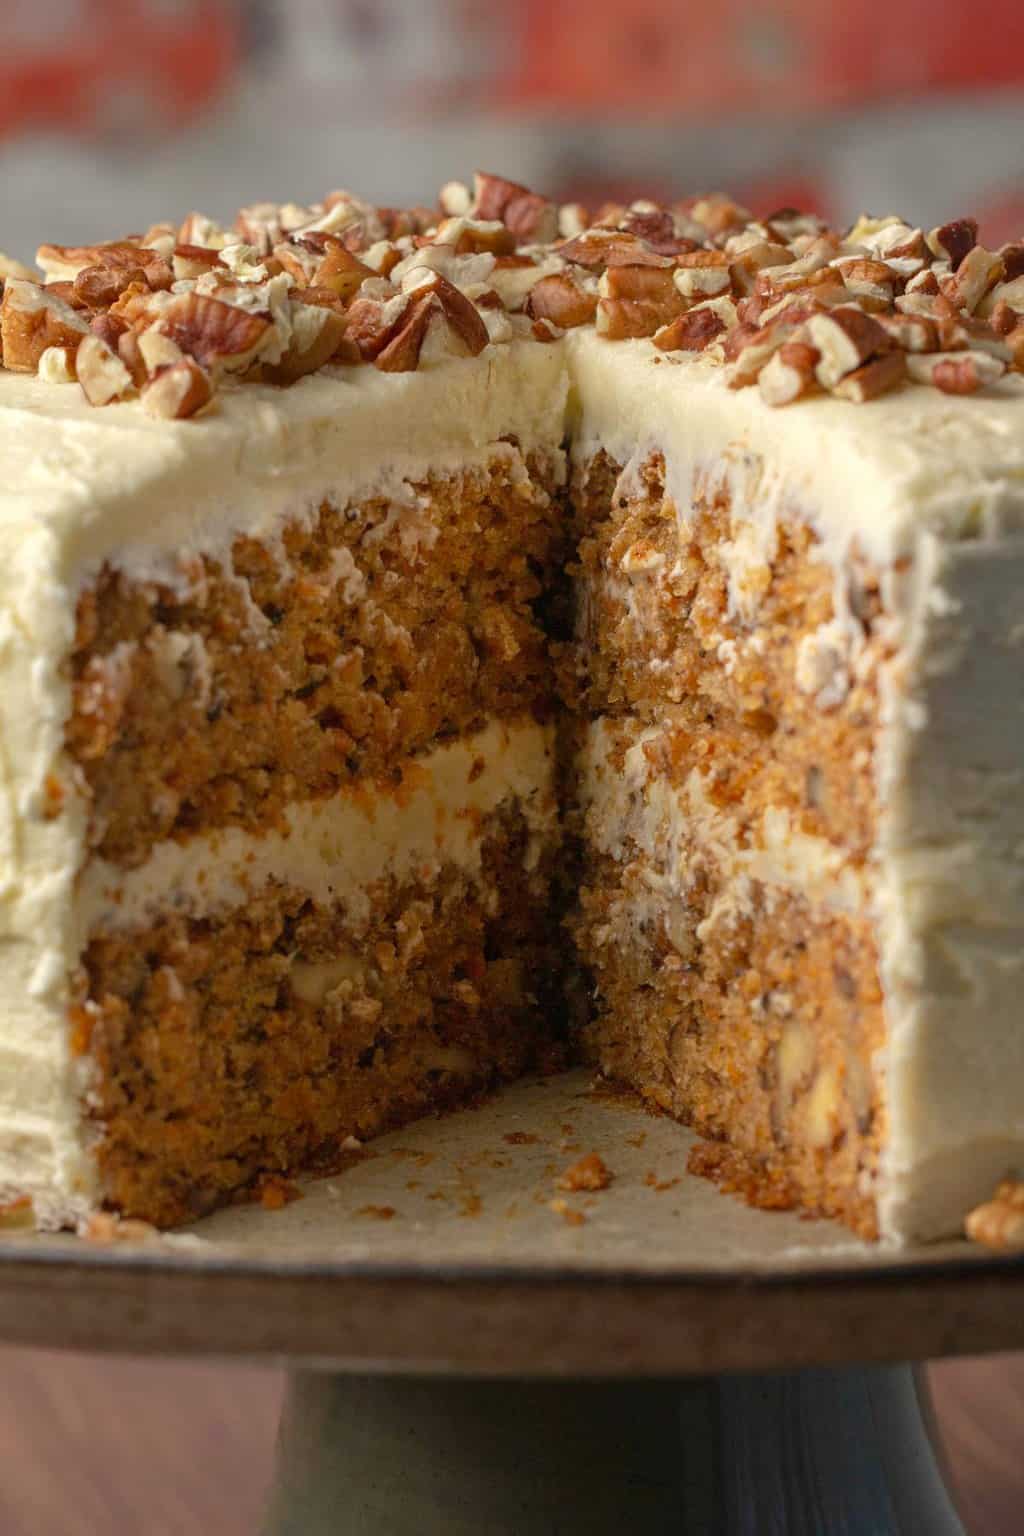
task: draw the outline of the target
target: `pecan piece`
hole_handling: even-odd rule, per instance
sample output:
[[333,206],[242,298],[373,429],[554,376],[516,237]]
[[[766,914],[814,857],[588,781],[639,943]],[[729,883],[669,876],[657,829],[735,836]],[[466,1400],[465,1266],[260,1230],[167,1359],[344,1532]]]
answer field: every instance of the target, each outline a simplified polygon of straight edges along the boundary
[[873,316],[877,325],[882,327],[896,346],[908,352],[922,353],[937,351],[939,346],[938,328],[936,322],[924,316],[897,312],[893,314]]
[[650,336],[673,319],[686,308],[686,301],[676,288],[671,269],[631,265],[608,267],[601,278],[600,287],[601,297],[597,307],[596,328],[599,334],[611,340]]
[[1002,257],[976,244],[968,253],[956,269],[949,296],[951,301],[972,313],[991,289],[1002,280],[1005,270]]
[[728,293],[731,289],[732,279],[729,262],[724,252],[710,250],[706,251],[697,250],[679,257],[674,275],[675,286],[681,295],[689,299],[717,296]]
[[592,229],[579,236],[563,243],[556,248],[557,254],[563,260],[593,271],[601,271],[610,266],[646,266],[670,270],[673,265],[672,258],[656,252],[635,236],[616,231]]
[[973,351],[907,356],[907,370],[911,378],[922,383],[930,383],[945,393],[954,394],[972,394],[1001,377],[1006,371],[1003,363],[983,352]]
[[208,405],[213,395],[213,387],[209,375],[193,357],[185,357],[170,366],[160,368],[142,390],[141,399],[142,406],[149,414],[167,419],[184,419],[192,417]]
[[314,286],[331,289],[344,304],[352,300],[364,281],[379,275],[363,262],[338,239],[331,238],[326,241],[321,259],[314,271],[311,282]]
[[560,328],[567,329],[590,323],[594,318],[597,306],[596,296],[586,293],[566,274],[552,274],[540,280],[531,287],[525,306],[526,312],[534,319],[548,319]]
[[196,246],[218,250],[229,242],[229,235],[220,224],[201,213],[194,211],[187,215],[177,232],[177,241],[184,246]]
[[433,294],[426,294],[408,307],[401,323],[385,346],[374,357],[375,367],[384,372],[408,372],[417,369],[423,344],[432,318],[436,311],[436,302]]
[[949,222],[931,230],[925,237],[928,247],[937,258],[949,260],[954,269],[958,267],[976,243],[978,232],[977,220],[968,218]]
[[5,281],[0,309],[0,351],[5,367],[12,371],[35,372],[43,352],[52,347],[65,348],[73,354],[89,328],[84,318],[61,299],[39,284],[19,279]]
[[93,265],[82,269],[74,280],[73,286],[75,297],[81,306],[94,310],[108,309],[132,283],[147,287],[144,270],[140,267],[108,267]]
[[726,325],[722,318],[711,309],[704,307],[696,307],[678,316],[655,332],[652,343],[662,351],[688,350],[701,352],[726,330]]
[[895,274],[885,262],[871,259],[855,258],[851,260],[843,259],[838,265],[846,287],[856,298],[861,309],[879,311],[888,308],[893,298]]
[[792,341],[783,344],[772,356],[759,374],[758,383],[760,394],[767,404],[777,407],[792,403],[815,385],[815,371],[820,355],[815,347],[804,342]]
[[476,220],[500,220],[523,243],[548,243],[557,237],[558,214],[556,206],[521,185],[490,174],[477,172],[474,178],[474,198],[470,213]]
[[627,212],[619,222],[619,228],[624,232],[637,236],[656,254],[676,258],[693,253],[697,248],[695,241],[679,234],[676,229],[674,218],[668,210],[652,207],[635,207]]
[[357,347],[362,360],[374,361],[398,333],[403,325],[410,301],[406,294],[390,291],[387,296],[362,294],[355,298],[347,311],[348,328],[347,333],[349,340]]
[[329,307],[294,302],[291,310],[292,334],[289,346],[277,364],[264,367],[264,377],[268,382],[279,385],[289,385],[301,377],[316,371],[330,361],[337,352],[345,332],[345,319]]
[[907,374],[906,354],[899,350],[894,350],[873,359],[847,374],[834,386],[833,393],[837,396],[858,403],[864,403],[892,389],[904,380]]
[[431,293],[436,300],[450,329],[462,349],[471,356],[477,356],[488,343],[489,339],[487,328],[474,303],[457,287],[440,273],[427,269],[428,275],[411,290],[414,297]]
[[197,279],[215,268],[226,268],[221,258],[219,249],[198,244],[180,243],[175,245],[171,257],[171,264],[174,278],[179,281]]
[[193,292],[177,296],[161,312],[158,324],[160,333],[208,370],[242,371],[254,361],[276,328],[268,318],[213,298]]
[[817,367],[817,378],[824,388],[832,390],[843,376],[853,371],[873,356],[890,350],[892,343],[886,331],[870,316],[852,306],[844,306],[825,313],[811,316],[807,323],[810,340],[822,354]]
[[101,336],[91,333],[82,339],[76,355],[76,373],[84,394],[92,406],[100,407],[125,398],[135,390],[132,375],[119,356]]

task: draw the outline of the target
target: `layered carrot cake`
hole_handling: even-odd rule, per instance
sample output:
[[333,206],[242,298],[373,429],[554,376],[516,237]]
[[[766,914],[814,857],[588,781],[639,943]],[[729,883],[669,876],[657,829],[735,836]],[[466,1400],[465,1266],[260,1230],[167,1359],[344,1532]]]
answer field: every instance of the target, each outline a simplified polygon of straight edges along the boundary
[[99,247],[42,247],[34,270],[2,258],[0,409],[0,770],[2,781],[0,1200],[29,1202],[40,1226],[76,1225],[99,1208],[174,1226],[279,1176],[332,1167],[348,1143],[562,1059],[568,1048],[698,1130],[757,1200],[839,1217],[862,1235],[912,1240],[958,1231],[966,1211],[1024,1162],[1024,694],[1024,245],[985,249],[970,219],[925,231],[888,216],[838,231],[788,209],[759,222],[724,197],[586,211],[482,175],[443,189],[438,209],[384,210],[339,192],[312,207],[256,205],[225,229],[201,214]]

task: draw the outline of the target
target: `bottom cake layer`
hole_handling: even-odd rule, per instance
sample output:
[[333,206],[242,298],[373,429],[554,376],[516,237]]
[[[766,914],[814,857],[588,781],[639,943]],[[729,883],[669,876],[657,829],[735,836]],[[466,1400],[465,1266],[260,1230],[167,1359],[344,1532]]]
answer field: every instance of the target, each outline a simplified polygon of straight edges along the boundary
[[705,1158],[704,1171],[717,1168],[754,1202],[837,1216],[864,1237],[877,1237],[876,1179],[886,1111],[875,1063],[885,1030],[874,930],[865,906],[864,876],[821,839],[802,834],[771,813],[742,825],[707,798],[702,775],[694,772],[678,784],[658,768],[657,733],[627,722],[598,721],[589,728],[581,758],[587,846],[573,931],[594,996],[594,1014],[581,1033],[586,1054],[610,1077],[631,1084],[659,1107],[728,1147]]
[[235,826],[157,844],[142,863],[128,868],[92,854],[61,883],[53,899],[63,947],[43,956],[28,945],[21,1018],[12,1015],[0,1071],[0,1210],[48,1229],[79,1225],[103,1205],[165,1226],[184,1221],[274,1176],[328,1167],[343,1155],[348,1137],[362,1138],[550,1060],[561,1011],[552,1000],[560,984],[550,890],[559,834],[553,729],[526,714],[488,722],[320,800],[296,800],[260,831]]
[[496,814],[483,832],[480,867],[472,876],[449,863],[431,880],[381,881],[374,893],[372,919],[354,928],[341,906],[318,903],[297,888],[273,883],[249,904],[210,920],[168,916],[146,929],[110,933],[92,940],[84,958],[93,1010],[89,1049],[96,1069],[92,1113],[100,1132],[97,1154],[104,1199],[123,1213],[166,1226],[189,1220],[256,1184],[263,1175],[327,1170],[343,1157],[347,1137],[365,1138],[554,1059],[558,977],[545,891],[552,855],[528,868],[526,822],[517,810]]

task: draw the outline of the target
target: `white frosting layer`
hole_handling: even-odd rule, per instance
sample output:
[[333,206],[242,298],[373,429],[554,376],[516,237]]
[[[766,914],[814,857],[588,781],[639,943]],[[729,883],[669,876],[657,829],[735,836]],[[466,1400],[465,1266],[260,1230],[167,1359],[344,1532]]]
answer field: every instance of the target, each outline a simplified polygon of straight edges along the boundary
[[666,455],[667,489],[685,518],[696,472],[726,469],[735,499],[753,528],[768,525],[786,509],[808,518],[829,555],[841,560],[852,546],[883,567],[909,552],[924,529],[952,539],[990,539],[1024,526],[1024,375],[1010,375],[984,395],[952,398],[926,386],[909,388],[861,405],[822,395],[782,409],[766,406],[756,388],[729,390],[726,370],[704,355],[662,354],[647,341],[608,343],[583,329],[570,334],[574,457],[585,459],[601,446],[621,464],[642,463],[655,450]]
[[557,830],[552,729],[528,720],[512,723],[493,721],[477,733],[452,741],[406,763],[394,782],[377,785],[362,783],[323,800],[292,805],[286,812],[286,828],[257,836],[238,828],[227,828],[181,842],[159,843],[141,867],[126,872],[99,859],[88,863],[80,887],[80,921],[84,931],[143,926],[169,910],[203,918],[242,904],[270,882],[298,887],[317,903],[340,908],[356,932],[373,916],[373,887],[382,880],[433,882],[443,867],[452,865],[472,878],[479,876],[484,819],[504,805],[517,807],[529,826],[526,865],[531,869]]
[[[881,1233],[890,1240],[927,1239],[960,1232],[966,1209],[988,1196],[997,1179],[1024,1168],[1024,715],[1019,703],[1024,602],[1024,378],[1010,377],[993,393],[955,400],[925,389],[911,389],[862,407],[825,397],[780,411],[765,407],[756,390],[728,391],[722,371],[701,359],[657,363],[647,342],[604,346],[593,335],[573,337],[575,456],[584,461],[600,447],[632,472],[656,450],[666,455],[666,487],[685,530],[695,485],[705,476],[730,494],[734,533],[727,554],[732,612],[757,626],[743,577],[773,559],[780,518],[807,518],[834,573],[837,618],[818,646],[855,665],[857,644],[855,551],[879,568],[893,659],[883,670],[884,718],[876,749],[880,818],[874,897],[889,1036],[876,1066],[884,1080],[888,1130],[876,1191]],[[795,857],[812,890],[821,865],[790,837],[783,862],[761,870],[784,884]],[[815,654],[793,685],[812,692],[827,669],[819,699],[824,708],[835,669]],[[673,833],[661,810],[653,809],[652,847]],[[696,803],[680,814],[702,822]]]
[[[516,344],[423,372],[386,376],[371,368],[323,373],[284,391],[256,385],[224,390],[211,416],[188,423],[155,422],[135,403],[94,410],[76,385],[55,385],[0,370],[0,672],[0,962],[5,1003],[0,1035],[0,1200],[29,1189],[42,1222],[54,1225],[84,1212],[95,1200],[95,1178],[81,1119],[82,1067],[69,1053],[66,1011],[83,932],[75,881],[85,860],[86,810],[62,744],[71,702],[66,660],[72,643],[77,595],[105,560],[113,560],[137,579],[158,578],[173,585],[196,553],[223,554],[240,529],[273,543],[288,520],[312,517],[325,497],[341,503],[374,495],[389,496],[414,533],[419,509],[410,483],[487,462],[493,454],[560,450],[568,379],[557,349]],[[64,797],[61,815],[47,817],[48,791],[57,785]]]
[[742,823],[708,798],[703,775],[694,767],[681,785],[674,785],[651,765],[645,748],[661,734],[657,726],[636,730],[620,770],[612,761],[622,727],[613,719],[597,719],[587,727],[577,767],[588,844],[631,868],[628,907],[617,915],[625,925],[644,928],[671,920],[671,903],[685,903],[698,875],[706,872],[716,893],[711,910],[694,931],[700,941],[721,924],[753,910],[754,886],[765,885],[769,911],[774,888],[797,892],[810,902],[842,911],[866,911],[871,894],[869,877],[852,866],[840,848],[795,826],[785,808],[767,808],[757,824]]
[[524,452],[561,444],[567,383],[563,361],[555,349],[517,343],[432,370],[387,375],[371,368],[323,370],[286,390],[252,384],[224,387],[214,412],[195,421],[170,422],[149,417],[137,401],[99,410],[88,405],[77,385],[55,385],[0,370],[0,428],[4,449],[4,483],[0,501],[0,548],[4,550],[30,525],[49,535],[48,574],[79,581],[109,558],[134,573],[169,579],[195,553],[223,551],[238,532],[273,542],[287,519],[307,516],[326,497],[341,505],[355,496],[403,496],[405,483],[479,462],[499,439],[515,436]]

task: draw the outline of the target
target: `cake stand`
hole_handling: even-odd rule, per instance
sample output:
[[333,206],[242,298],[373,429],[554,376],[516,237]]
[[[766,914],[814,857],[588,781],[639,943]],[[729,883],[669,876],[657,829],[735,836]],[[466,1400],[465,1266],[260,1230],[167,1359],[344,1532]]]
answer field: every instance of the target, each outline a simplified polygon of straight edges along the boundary
[[[563,1533],[741,1533],[745,1536],[950,1536],[963,1530],[948,1493],[915,1360],[1024,1347],[1024,1262],[977,1253],[962,1242],[897,1254],[861,1245],[832,1224],[752,1210],[685,1173],[689,1133],[574,1073],[520,1085],[476,1109],[416,1125],[371,1145],[337,1176],[305,1185],[303,1198],[277,1211],[240,1205],[209,1218],[189,1233],[107,1245],[10,1233],[0,1242],[0,1339],[49,1347],[284,1360],[291,1366],[266,1536],[491,1536]],[[565,1169],[595,1150],[614,1176],[608,1188],[587,1193],[559,1187]]]

